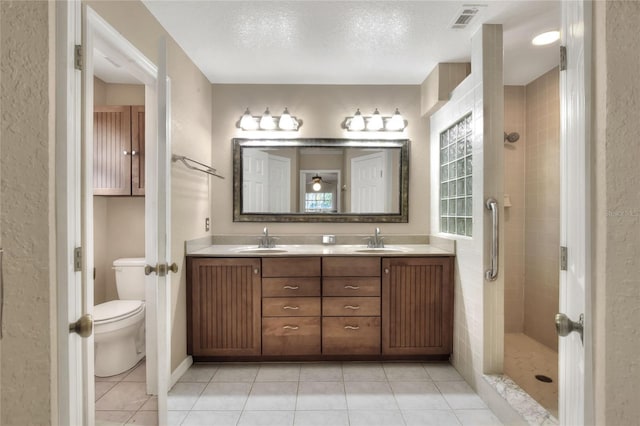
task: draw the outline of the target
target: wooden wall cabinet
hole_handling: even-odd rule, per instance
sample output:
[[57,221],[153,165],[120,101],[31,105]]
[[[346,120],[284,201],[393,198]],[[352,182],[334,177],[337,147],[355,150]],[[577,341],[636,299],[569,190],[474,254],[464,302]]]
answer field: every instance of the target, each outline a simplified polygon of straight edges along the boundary
[[187,269],[187,323],[188,333],[187,337],[188,353],[197,356],[252,356],[261,355],[261,259],[249,258],[225,259],[221,258],[188,258]]
[[383,258],[382,263],[382,355],[438,355],[452,353],[453,327],[453,257],[408,257],[406,258]]
[[94,195],[126,196],[137,195],[144,195],[144,185],[145,131],[144,106],[95,106],[94,111],[94,142],[93,146],[94,156]]

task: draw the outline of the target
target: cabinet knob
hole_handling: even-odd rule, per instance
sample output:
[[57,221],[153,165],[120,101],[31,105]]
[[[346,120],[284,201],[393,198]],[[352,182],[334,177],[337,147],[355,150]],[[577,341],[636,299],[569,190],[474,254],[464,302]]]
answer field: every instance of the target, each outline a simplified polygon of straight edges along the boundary
[[260,269],[256,268],[253,270],[254,275],[258,275],[260,271],[258,270]]
[[284,328],[282,329],[291,330],[298,330],[299,328],[299,326],[286,325],[282,327]]
[[136,156],[138,153],[137,151],[133,150],[132,149],[131,154],[132,156]]
[[357,330],[361,327],[357,326],[347,325],[344,327],[344,329],[349,330]]
[[385,268],[384,271],[385,274],[389,274],[390,272],[389,268]]

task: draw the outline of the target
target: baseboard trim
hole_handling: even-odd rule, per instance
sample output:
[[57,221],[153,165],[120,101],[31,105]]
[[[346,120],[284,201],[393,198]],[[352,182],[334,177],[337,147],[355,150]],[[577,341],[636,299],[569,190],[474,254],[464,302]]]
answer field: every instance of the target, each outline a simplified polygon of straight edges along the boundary
[[192,356],[187,356],[178,366],[172,373],[170,383],[170,388],[172,388],[193,363],[193,359]]

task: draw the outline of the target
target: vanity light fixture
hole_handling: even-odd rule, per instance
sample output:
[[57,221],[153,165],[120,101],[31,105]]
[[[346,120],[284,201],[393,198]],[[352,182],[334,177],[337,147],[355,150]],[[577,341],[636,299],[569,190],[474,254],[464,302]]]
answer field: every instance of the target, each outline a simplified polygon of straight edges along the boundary
[[286,106],[281,116],[271,116],[268,106],[262,116],[252,116],[248,107],[236,125],[239,128],[246,131],[297,131],[302,124],[302,120],[298,119],[290,114]]
[[388,131],[399,132],[404,130],[407,126],[407,122],[400,113],[397,107],[392,116],[382,116],[377,107],[371,117],[366,117],[362,116],[358,108],[353,117],[346,117],[341,126],[349,131]]
[[321,182],[322,184],[322,178],[318,175],[316,173],[316,175],[312,177],[312,183],[313,181],[312,188],[313,190],[317,192],[320,191],[321,187],[322,188]]

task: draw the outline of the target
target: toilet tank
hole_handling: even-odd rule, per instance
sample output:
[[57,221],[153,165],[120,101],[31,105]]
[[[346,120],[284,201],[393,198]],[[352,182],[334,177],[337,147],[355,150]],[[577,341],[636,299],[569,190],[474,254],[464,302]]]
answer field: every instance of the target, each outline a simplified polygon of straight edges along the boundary
[[145,276],[144,272],[145,262],[145,258],[120,258],[113,261],[118,298],[122,300],[145,300]]

